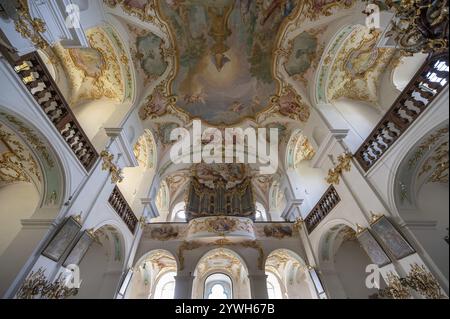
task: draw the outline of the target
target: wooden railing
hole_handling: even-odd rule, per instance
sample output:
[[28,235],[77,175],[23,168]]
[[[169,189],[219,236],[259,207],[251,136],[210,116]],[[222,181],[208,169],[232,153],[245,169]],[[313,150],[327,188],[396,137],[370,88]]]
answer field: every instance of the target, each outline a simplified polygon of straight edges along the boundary
[[82,165],[89,172],[99,156],[78,122],[61,92],[48,71],[44,63],[36,52],[34,52],[17,59],[8,59],[14,69],[49,119],[50,119],[60,134],[71,149]]
[[333,185],[331,185],[316,205],[311,211],[305,219],[305,223],[308,233],[311,233],[319,224],[336,206],[341,200],[336,190]]
[[137,228],[138,220],[131,208],[117,186],[116,186],[113,191],[108,201],[111,206],[122,219],[132,233],[134,234]]
[[362,145],[357,151],[354,156],[364,170],[368,171],[386,152],[425,110],[436,97],[443,90],[447,84],[449,79],[449,69],[448,52],[439,55],[431,56],[427,60],[397,99],[389,110]]

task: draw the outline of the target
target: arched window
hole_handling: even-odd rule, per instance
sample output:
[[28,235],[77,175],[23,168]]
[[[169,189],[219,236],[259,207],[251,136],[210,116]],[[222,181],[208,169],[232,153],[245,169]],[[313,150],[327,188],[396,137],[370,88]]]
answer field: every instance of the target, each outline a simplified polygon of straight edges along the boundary
[[268,298],[271,299],[283,299],[280,284],[277,278],[273,273],[269,272],[267,274],[267,284]]
[[185,202],[179,202],[181,203],[177,203],[172,210],[171,218],[170,221],[173,222],[186,222],[186,213],[185,209],[186,205]]
[[182,210],[176,213],[176,220],[185,221],[186,221],[186,214],[184,210]]
[[174,272],[169,272],[160,277],[156,285],[155,290],[154,299],[172,299],[174,298],[175,288],[175,277],[176,273]]
[[212,288],[210,293],[208,297],[208,299],[229,299],[225,292],[225,288],[222,284],[216,283]]
[[267,217],[266,211],[264,207],[261,203],[257,202],[256,203],[256,207],[255,220],[260,222],[267,221],[268,218]]
[[205,281],[204,298],[207,299],[233,299],[232,286],[232,281],[230,277],[224,274],[218,273],[217,274],[213,274],[208,277]]
[[275,296],[275,288],[272,283],[268,281],[267,284],[268,298],[271,299],[276,299]]
[[175,281],[172,281],[168,282],[162,287],[161,292],[161,298],[159,299],[173,299],[174,295],[175,283]]

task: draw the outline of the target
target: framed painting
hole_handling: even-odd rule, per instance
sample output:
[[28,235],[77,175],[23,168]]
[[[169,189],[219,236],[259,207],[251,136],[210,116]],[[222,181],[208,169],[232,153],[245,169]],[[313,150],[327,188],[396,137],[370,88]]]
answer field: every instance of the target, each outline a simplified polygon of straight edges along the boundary
[[364,230],[364,231],[357,235],[357,239],[362,247],[366,252],[373,263],[381,267],[385,266],[391,263],[391,259],[389,257],[378,242],[373,236],[368,229]]
[[75,239],[82,227],[73,217],[68,217],[63,223],[55,234],[44,249],[41,254],[46,257],[54,261],[58,262],[73,243]]
[[414,249],[403,236],[385,216],[382,216],[371,225],[371,227],[374,232],[382,241],[385,246],[394,257],[399,260],[404,258],[416,252]]
[[69,265],[79,265],[79,264],[88,250],[90,246],[94,240],[94,237],[88,231],[84,231],[82,235],[77,242],[65,260],[63,264],[64,267],[67,267]]

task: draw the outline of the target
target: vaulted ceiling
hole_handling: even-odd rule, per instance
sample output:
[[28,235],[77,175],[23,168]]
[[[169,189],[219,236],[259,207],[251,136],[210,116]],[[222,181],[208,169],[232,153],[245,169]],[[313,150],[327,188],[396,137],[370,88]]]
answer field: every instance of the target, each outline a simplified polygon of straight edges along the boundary
[[150,144],[142,137],[136,145],[135,152],[143,167],[152,167],[166,184],[173,199],[183,200],[180,192],[192,173],[190,165],[174,166],[167,156],[172,145],[170,134],[174,128],[184,127],[190,130],[194,119],[202,119],[203,125],[222,128],[228,127],[279,128],[279,170],[272,177],[256,173],[257,167],[248,167],[258,200],[268,208],[271,196],[282,197],[283,190],[273,192],[274,185],[280,185],[284,170],[298,166],[299,161],[312,159],[317,149],[310,143],[312,136],[296,136],[311,120],[314,105],[331,103],[342,98],[361,101],[374,106],[380,104],[380,84],[383,78],[397,66],[402,56],[399,50],[376,47],[382,35],[379,30],[371,30],[365,26],[364,1],[352,0],[304,0],[103,0],[107,24],[99,25],[85,31],[91,48],[81,49],[66,49],[57,45],[49,51],[48,62],[63,70],[66,77],[66,90],[60,85],[71,105],[76,106],[94,100],[119,105],[126,103],[135,105]]

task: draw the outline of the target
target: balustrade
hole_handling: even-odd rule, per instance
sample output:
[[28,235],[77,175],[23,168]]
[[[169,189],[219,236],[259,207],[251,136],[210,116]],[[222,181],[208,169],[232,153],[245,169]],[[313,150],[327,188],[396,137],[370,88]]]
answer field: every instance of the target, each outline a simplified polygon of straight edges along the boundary
[[319,224],[336,206],[341,200],[336,190],[333,185],[331,185],[316,205],[311,211],[305,219],[305,223],[308,233],[311,233]]
[[95,149],[84,132],[70,108],[68,104],[46,67],[45,64],[36,52],[15,59],[10,55],[7,59],[10,63],[36,101],[75,155],[86,170],[90,171],[99,156]]
[[418,118],[445,87],[448,82],[449,71],[448,52],[446,53],[433,56],[427,60],[397,99],[389,110],[354,155],[356,159],[364,170],[368,171]]
[[132,233],[134,234],[137,227],[138,222],[139,222],[137,218],[133,212],[131,208],[117,186],[116,186],[113,191],[108,201],[111,206],[122,219]]

